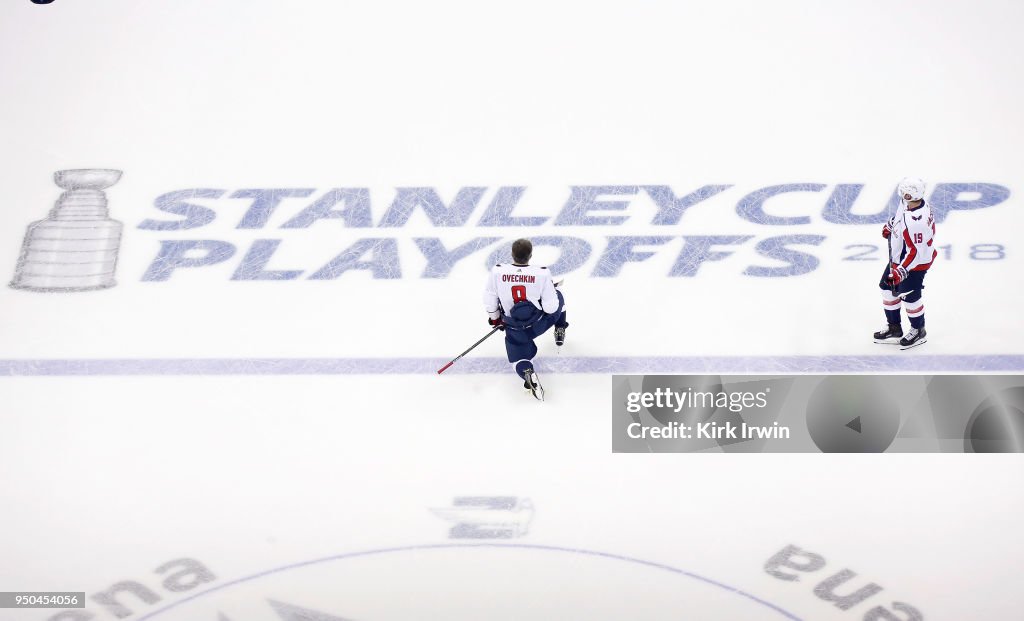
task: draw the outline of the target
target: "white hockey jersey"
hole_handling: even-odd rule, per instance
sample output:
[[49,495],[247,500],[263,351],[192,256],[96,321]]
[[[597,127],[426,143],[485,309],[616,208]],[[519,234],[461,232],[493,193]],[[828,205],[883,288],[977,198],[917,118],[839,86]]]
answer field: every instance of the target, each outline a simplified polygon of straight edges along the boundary
[[546,267],[510,264],[498,264],[492,268],[486,283],[483,297],[485,308],[491,318],[498,318],[503,311],[507,315],[515,303],[526,300],[545,313],[552,313],[556,311],[559,303],[550,272]]
[[892,222],[892,232],[890,236],[890,258],[891,262],[902,266],[909,271],[920,271],[929,269],[938,252],[933,246],[935,225],[930,205],[925,201],[918,209],[908,210],[902,200]]

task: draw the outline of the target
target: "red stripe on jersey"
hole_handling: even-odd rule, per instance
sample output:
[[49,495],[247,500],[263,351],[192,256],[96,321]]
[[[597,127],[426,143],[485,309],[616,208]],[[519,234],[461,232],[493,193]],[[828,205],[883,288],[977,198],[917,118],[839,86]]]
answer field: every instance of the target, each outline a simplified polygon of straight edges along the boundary
[[937,250],[933,250],[931,261],[926,264],[922,264],[915,267],[909,271],[924,271],[928,270],[934,261],[937,257]]
[[896,299],[891,301],[883,300],[883,304],[887,306],[895,306],[900,304],[902,300],[898,299]]
[[934,261],[934,255],[933,260],[926,264],[921,264],[911,269],[910,271],[927,271],[930,267]]
[[923,305],[915,309],[908,309],[907,312],[910,313],[918,313],[922,311],[923,309]]
[[905,268],[911,264],[917,254],[917,249],[912,240],[906,227],[903,232],[904,240],[910,250],[901,265]]

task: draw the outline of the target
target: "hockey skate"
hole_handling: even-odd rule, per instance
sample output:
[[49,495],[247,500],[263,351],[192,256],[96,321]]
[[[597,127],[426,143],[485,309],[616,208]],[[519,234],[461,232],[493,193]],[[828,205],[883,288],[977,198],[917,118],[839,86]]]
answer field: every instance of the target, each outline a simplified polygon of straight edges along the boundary
[[537,400],[544,401],[544,390],[535,371],[531,368],[527,368],[524,373],[525,377],[524,382],[524,387],[528,394],[532,394]]
[[557,326],[554,329],[554,338],[556,346],[562,346],[565,341],[565,336],[566,328]]
[[923,344],[927,342],[927,334],[925,328],[919,329],[911,328],[903,338],[899,340],[900,349],[903,350],[909,349]]
[[880,344],[900,344],[900,340],[904,335],[901,325],[897,324],[889,324],[887,328],[883,330],[874,333],[874,342]]

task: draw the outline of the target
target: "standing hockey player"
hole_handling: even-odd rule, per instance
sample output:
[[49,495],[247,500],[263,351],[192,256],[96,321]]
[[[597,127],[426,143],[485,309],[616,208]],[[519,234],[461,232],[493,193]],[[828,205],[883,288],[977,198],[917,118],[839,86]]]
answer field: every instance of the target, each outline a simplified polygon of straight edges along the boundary
[[562,292],[555,289],[555,284],[547,267],[537,267],[528,265],[532,255],[532,243],[526,239],[517,239],[512,246],[513,264],[497,264],[491,270],[485,287],[484,298],[485,309],[489,316],[488,323],[505,330],[505,343],[509,362],[514,364],[516,373],[524,380],[524,387],[538,400],[544,401],[544,392],[534,368],[533,359],[537,352],[537,347],[533,340],[554,326],[554,339],[557,346],[562,346],[565,339],[565,331],[568,326]]
[[[902,351],[923,344],[927,341],[922,293],[924,277],[938,253],[933,246],[935,225],[930,206],[924,199],[925,185],[921,179],[907,177],[900,182],[898,189],[901,200],[894,216],[883,227],[882,236],[889,240],[889,263],[879,284],[882,294],[883,307],[887,320],[887,328],[873,334],[876,343],[899,344]],[[910,330],[904,335],[901,320],[900,308],[901,302],[908,315]]]

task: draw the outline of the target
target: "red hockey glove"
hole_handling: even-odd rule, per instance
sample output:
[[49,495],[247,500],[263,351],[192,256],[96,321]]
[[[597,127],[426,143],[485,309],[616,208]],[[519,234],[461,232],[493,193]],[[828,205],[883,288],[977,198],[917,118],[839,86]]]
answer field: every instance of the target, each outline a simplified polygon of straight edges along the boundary
[[497,319],[492,318],[488,318],[488,324],[492,326],[492,327],[496,327],[500,330],[505,331],[505,325],[502,317],[495,318]]
[[892,220],[889,220],[883,225],[882,236],[887,239],[889,238],[892,232],[893,224]]
[[897,286],[907,278],[908,274],[907,270],[903,266],[896,264],[892,264],[890,268],[890,280]]

